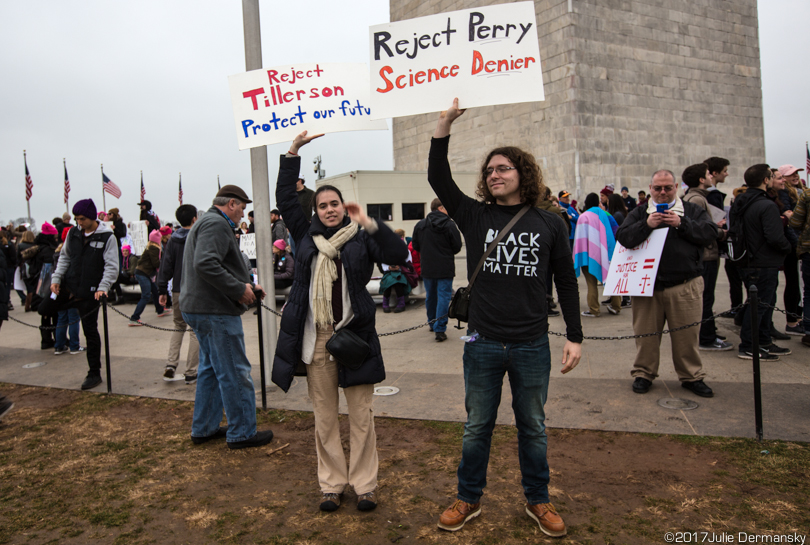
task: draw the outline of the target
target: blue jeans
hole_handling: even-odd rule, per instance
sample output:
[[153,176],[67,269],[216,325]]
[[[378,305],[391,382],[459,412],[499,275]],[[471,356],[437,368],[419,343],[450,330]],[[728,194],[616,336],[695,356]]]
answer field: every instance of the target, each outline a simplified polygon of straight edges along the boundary
[[547,334],[533,341],[522,343],[503,343],[482,337],[473,342],[465,343],[464,354],[465,404],[468,415],[463,438],[462,459],[458,469],[458,498],[468,503],[478,503],[485,487],[492,435],[501,399],[503,376],[508,372],[512,396],[512,404],[518,431],[519,460],[525,497],[530,504],[548,503],[549,468],[546,457],[547,440],[544,423],[544,405],[546,401],[551,363]]
[[198,314],[182,312],[183,319],[196,333],[199,344],[199,364],[191,436],[202,437],[212,435],[217,431],[221,421],[223,408],[228,422],[227,441],[231,442],[249,439],[256,435],[256,407],[254,385],[251,376],[251,366],[246,356],[241,316]]
[[[738,270],[746,288],[749,289],[753,285],[757,286],[759,302],[772,306],[776,301],[776,290],[778,283],[778,268],[739,268]],[[759,347],[768,346],[772,343],[770,331],[772,320],[773,310],[761,304],[757,310],[757,321],[759,328]],[[751,309],[749,305],[743,308],[743,317],[740,338],[741,342],[739,347],[740,351],[748,351],[753,349],[753,337],[751,323]]]
[[426,298],[425,302],[428,320],[432,321],[438,316],[442,318],[433,323],[431,327],[434,332],[446,332],[448,320],[446,316],[453,294],[453,278],[422,278],[426,292]]
[[69,338],[71,352],[76,352],[80,348],[79,333],[80,314],[77,308],[71,308],[58,311],[57,329],[55,331],[55,349],[61,349],[65,348]]
[[151,295],[154,294],[154,302],[156,313],[161,314],[165,309],[159,304],[158,297],[158,290],[156,284],[147,276],[140,271],[136,271],[135,276],[141,290],[141,297],[137,304],[134,312],[131,317],[131,321],[138,321],[140,318],[142,313],[149,302]]

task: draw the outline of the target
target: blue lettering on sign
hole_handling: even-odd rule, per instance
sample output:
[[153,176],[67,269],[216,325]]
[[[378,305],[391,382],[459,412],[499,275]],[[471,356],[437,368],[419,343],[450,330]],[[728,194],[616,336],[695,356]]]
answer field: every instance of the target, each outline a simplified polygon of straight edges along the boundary
[[[268,132],[282,128],[299,125],[304,123],[304,117],[308,113],[302,111],[300,104],[297,109],[298,111],[291,116],[286,118],[279,118],[275,112],[272,112],[272,117],[264,123],[258,124],[251,119],[244,119],[241,123],[245,138],[249,138],[250,134],[249,129],[252,130],[252,135],[257,135],[259,131]],[[335,111],[329,111],[330,116]],[[315,117],[318,118],[317,111]]]

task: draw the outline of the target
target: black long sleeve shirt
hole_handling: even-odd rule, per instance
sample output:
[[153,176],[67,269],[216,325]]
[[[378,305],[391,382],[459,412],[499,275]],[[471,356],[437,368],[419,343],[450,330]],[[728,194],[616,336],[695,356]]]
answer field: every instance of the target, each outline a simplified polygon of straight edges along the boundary
[[[549,267],[553,270],[561,309],[566,323],[567,337],[572,342],[581,343],[583,338],[579,312],[579,294],[568,238],[568,231],[564,221],[553,213],[533,208],[520,219],[487,259],[472,288],[470,306],[469,327],[485,337],[504,342],[527,342],[538,338],[548,332],[546,300],[546,278]],[[447,155],[450,136],[432,140],[429,158],[428,179],[433,189],[463,234],[467,244],[467,258],[468,278],[472,275],[487,246],[524,205],[504,206],[480,202],[464,194],[453,181]]]

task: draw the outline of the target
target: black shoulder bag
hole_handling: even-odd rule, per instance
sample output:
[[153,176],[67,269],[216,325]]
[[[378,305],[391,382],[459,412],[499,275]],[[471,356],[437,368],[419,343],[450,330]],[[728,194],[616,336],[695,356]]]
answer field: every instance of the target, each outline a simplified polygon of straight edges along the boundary
[[461,320],[468,323],[471,288],[485,261],[497,245],[505,236],[522,216],[529,210],[530,206],[527,204],[519,211],[515,215],[505,227],[500,231],[498,236],[491,242],[482,256],[467,286],[458,289],[455,293],[451,301],[448,312],[448,318],[459,320],[456,329],[462,329],[460,325]]
[[369,344],[348,328],[345,327],[335,332],[326,343],[326,349],[334,358],[338,363],[352,370],[358,370],[362,365],[366,359],[370,350]]

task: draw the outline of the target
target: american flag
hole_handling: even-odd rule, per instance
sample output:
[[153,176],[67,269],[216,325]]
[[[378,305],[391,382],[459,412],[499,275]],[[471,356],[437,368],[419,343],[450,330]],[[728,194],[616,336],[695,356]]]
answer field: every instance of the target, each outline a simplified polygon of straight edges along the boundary
[[29,201],[32,196],[33,182],[28,169],[27,164],[27,158],[24,153],[25,172],[26,192],[26,200]]
[[140,199],[142,203],[145,199],[146,192],[144,186],[142,173],[141,171],[140,191]]
[[179,204],[182,205],[183,203],[183,199],[182,180],[180,175],[179,186],[179,191],[178,196]]
[[64,203],[67,204],[69,200],[70,184],[68,174],[66,169],[66,165],[63,161],[64,169]]
[[113,182],[102,172],[103,182],[103,190],[108,193],[117,198],[121,198],[121,191],[119,187]]

